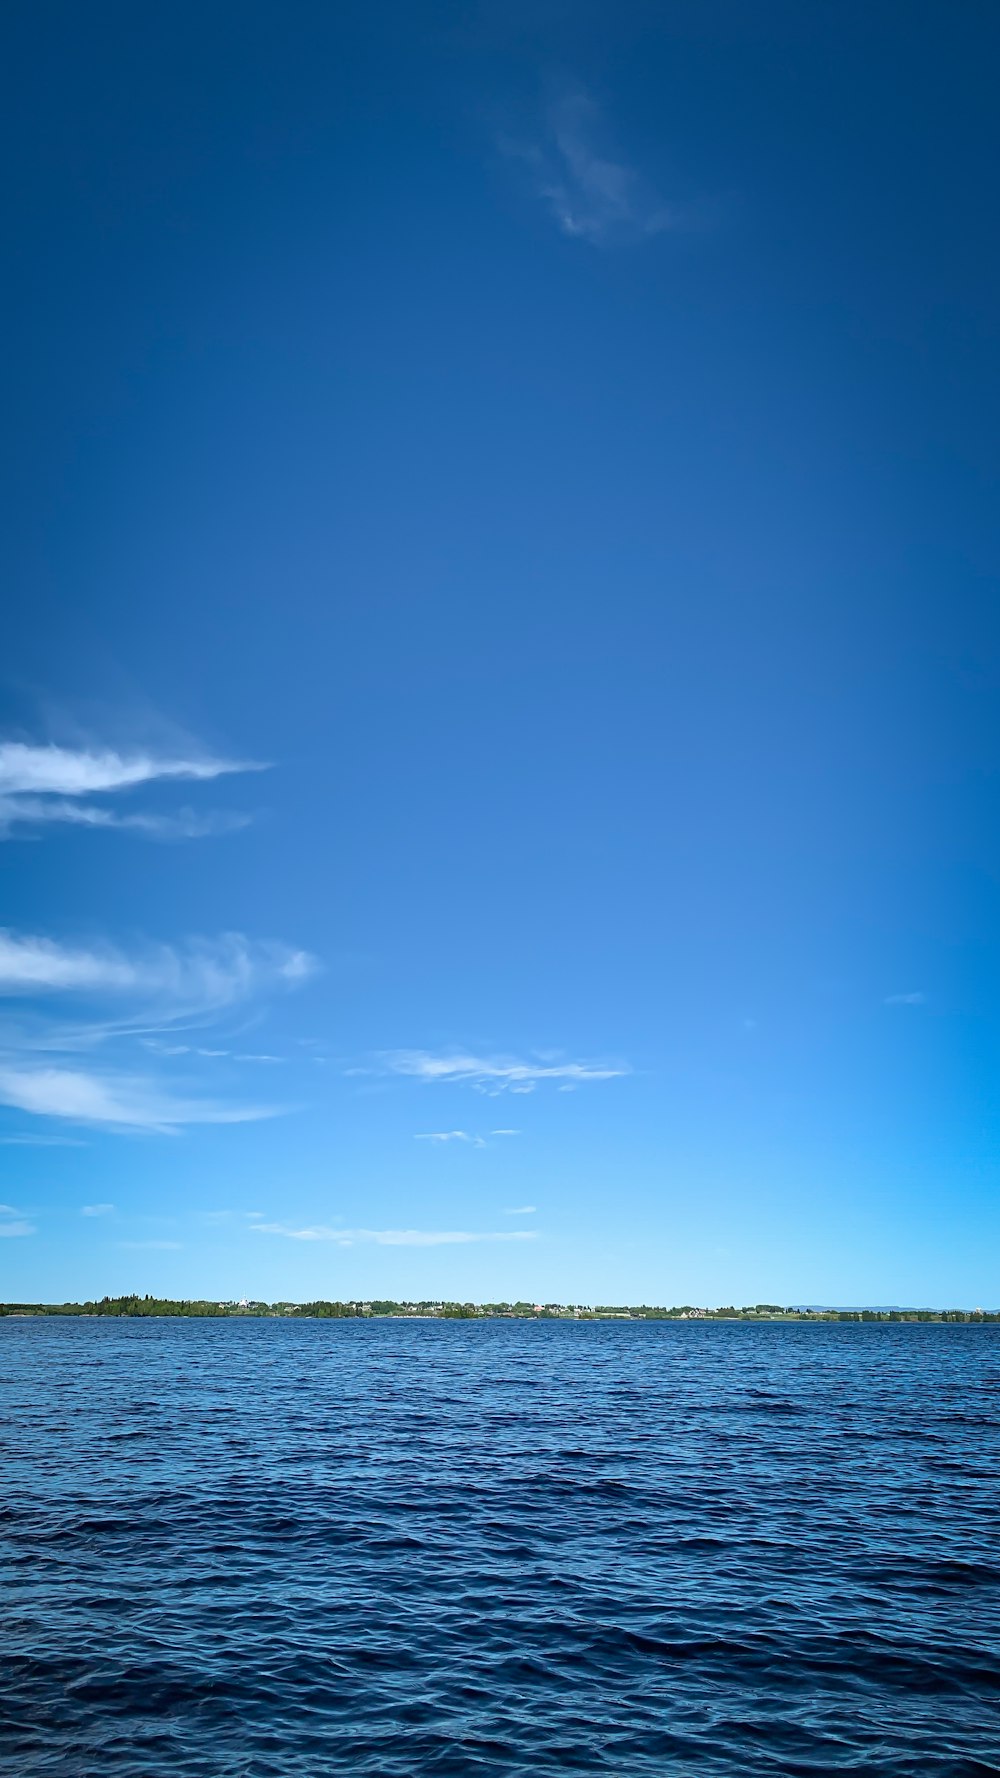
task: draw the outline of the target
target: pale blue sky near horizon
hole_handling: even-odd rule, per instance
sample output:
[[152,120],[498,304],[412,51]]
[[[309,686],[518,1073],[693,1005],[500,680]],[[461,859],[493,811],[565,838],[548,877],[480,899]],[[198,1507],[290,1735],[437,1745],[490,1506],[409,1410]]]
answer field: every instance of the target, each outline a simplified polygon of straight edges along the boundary
[[4,24],[5,453],[2,561],[8,614],[0,697],[0,1299],[56,1299],[132,1289],[175,1295],[998,1305],[997,1072],[1000,1033],[998,472],[997,17],[976,6],[693,4],[278,7],[15,4]]

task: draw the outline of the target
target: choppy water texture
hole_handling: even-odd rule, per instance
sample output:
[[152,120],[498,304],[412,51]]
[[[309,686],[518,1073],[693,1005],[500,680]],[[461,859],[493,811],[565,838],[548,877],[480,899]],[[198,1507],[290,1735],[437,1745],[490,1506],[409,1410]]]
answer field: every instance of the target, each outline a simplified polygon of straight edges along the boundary
[[984,1327],[641,1324],[0,1321],[0,1509],[6,1585],[0,1638],[2,1773],[144,1778],[589,1772],[612,1774],[974,1774],[1000,1772],[1000,1527],[998,1519],[1000,1336]]

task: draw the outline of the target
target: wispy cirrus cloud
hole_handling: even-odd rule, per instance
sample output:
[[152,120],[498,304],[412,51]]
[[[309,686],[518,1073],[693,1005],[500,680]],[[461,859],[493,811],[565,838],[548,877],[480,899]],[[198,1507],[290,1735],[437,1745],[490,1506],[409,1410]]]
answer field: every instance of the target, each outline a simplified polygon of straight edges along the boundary
[[0,796],[28,792],[76,796],[117,790],[160,779],[207,780],[231,773],[268,769],[263,762],[231,760],[206,756],[170,757],[139,751],[127,755],[111,749],[85,749],[7,741],[0,743]]
[[100,1203],[81,1206],[80,1215],[89,1218],[102,1217],[114,1213],[115,1207],[113,1203]]
[[199,813],[189,808],[167,813],[115,809],[89,798],[126,793],[159,781],[207,781],[237,773],[255,772],[267,769],[265,762],[220,758],[197,752],[155,754],[147,749],[124,752],[109,748],[71,747],[8,740],[0,743],[0,839],[8,836],[13,830],[59,824],[98,829],[131,830],[152,838],[166,840],[191,839],[231,831],[248,824],[249,815],[216,811]]
[[545,108],[540,127],[521,135],[502,135],[499,146],[506,156],[526,166],[538,197],[546,204],[562,233],[601,246],[635,243],[677,227],[682,217],[677,206],[666,204],[640,172],[609,146],[609,128],[602,108],[586,90],[578,86],[564,91]]
[[308,1242],[331,1242],[345,1247],[367,1242],[380,1246],[431,1247],[447,1245],[501,1242],[535,1239],[535,1231],[497,1232],[453,1231],[429,1231],[413,1229],[349,1229],[326,1225],[293,1226],[274,1222],[259,1222],[252,1225],[257,1233]]
[[64,799],[18,797],[0,799],[0,839],[14,825],[38,826],[45,824],[61,824],[95,829],[131,831],[164,841],[203,838],[237,831],[251,824],[252,816],[244,812],[212,811],[200,814],[187,807],[170,814],[144,813],[123,813],[97,805],[72,803]]
[[884,1004],[890,1006],[911,1006],[924,1005],[927,997],[923,991],[912,991],[892,994],[885,997]]
[[0,995],[13,1009],[0,1024],[0,1103],[32,1115],[114,1130],[172,1133],[187,1125],[239,1123],[277,1115],[281,1106],[204,1097],[198,1079],[177,1085],[174,1070],[168,1083],[115,1061],[78,1061],[82,1051],[94,1054],[137,1037],[152,1058],[190,1058],[188,1069],[195,1067],[201,1048],[148,1035],[208,1025],[267,996],[297,988],[309,979],[318,966],[307,952],[276,944],[254,944],[238,934],[127,951],[108,945],[71,945],[44,937],[0,930]]
[[453,1131],[417,1133],[414,1139],[439,1144],[459,1143],[482,1147],[486,1146],[484,1138],[480,1136],[471,1134],[463,1130],[451,1130]]
[[0,929],[0,997],[70,995],[116,1002],[131,1000],[138,1009],[130,1021],[138,1027],[147,1021],[161,1028],[187,1021],[195,1022],[245,1001],[265,989],[297,987],[315,973],[318,965],[309,953],[278,944],[253,943],[240,934],[226,934],[214,940],[192,939],[181,945],[149,946],[129,952],[108,944],[74,945],[42,936]]
[[536,1214],[536,1208],[533,1204],[508,1208],[504,1211],[504,1215],[513,1216],[523,1216]]
[[623,1077],[631,1071],[627,1065],[575,1061],[475,1055],[462,1051],[435,1053],[423,1050],[394,1050],[381,1053],[380,1061],[383,1069],[392,1074],[429,1083],[466,1083],[493,1096],[504,1091],[530,1093],[541,1083],[595,1083]]
[[19,1133],[15,1134],[0,1136],[0,1146],[29,1147],[85,1147],[88,1143],[78,1138],[37,1133]]
[[145,1131],[171,1135],[184,1126],[202,1124],[238,1124],[279,1115],[280,1107],[259,1104],[233,1103],[179,1095],[150,1080],[112,1070],[100,1072],[76,1068],[0,1063],[0,1103],[29,1114],[122,1131]]
[[[467,1144],[481,1149],[488,1146],[487,1139],[482,1135],[458,1129],[457,1130],[433,1132],[421,1132],[416,1134],[414,1139],[435,1144],[447,1144],[454,1143]],[[514,1129],[495,1129],[489,1133],[491,1138],[503,1138],[517,1136],[520,1132]]]

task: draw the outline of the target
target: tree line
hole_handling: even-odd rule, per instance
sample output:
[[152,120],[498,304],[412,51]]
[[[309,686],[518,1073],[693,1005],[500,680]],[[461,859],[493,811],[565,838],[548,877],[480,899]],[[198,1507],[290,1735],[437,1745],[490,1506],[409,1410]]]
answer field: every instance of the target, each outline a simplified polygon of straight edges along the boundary
[[479,1304],[468,1302],[371,1300],[367,1301],[316,1300],[308,1303],[157,1298],[146,1293],[56,1304],[36,1303],[0,1303],[0,1316],[87,1316],[129,1318],[176,1317],[199,1318],[254,1317],[313,1318],[317,1319],[387,1317],[454,1319],[511,1318],[529,1319],[734,1320],[861,1323],[1000,1323],[1000,1311],[908,1309],[806,1309],[767,1304],[709,1309],[692,1306],[530,1304],[522,1301]]

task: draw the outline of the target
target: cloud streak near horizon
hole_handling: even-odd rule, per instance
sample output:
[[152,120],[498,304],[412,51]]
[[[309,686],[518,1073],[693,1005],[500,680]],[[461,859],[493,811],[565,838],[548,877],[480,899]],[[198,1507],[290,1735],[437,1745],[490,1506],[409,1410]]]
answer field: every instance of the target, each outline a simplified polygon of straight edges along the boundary
[[520,1241],[536,1239],[536,1231],[494,1232],[450,1231],[428,1231],[413,1229],[391,1229],[339,1228],[327,1225],[311,1225],[298,1228],[281,1223],[258,1222],[253,1224],[254,1232],[300,1241],[332,1242],[346,1248],[361,1242],[384,1246],[433,1247],[447,1245]]

